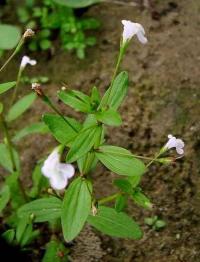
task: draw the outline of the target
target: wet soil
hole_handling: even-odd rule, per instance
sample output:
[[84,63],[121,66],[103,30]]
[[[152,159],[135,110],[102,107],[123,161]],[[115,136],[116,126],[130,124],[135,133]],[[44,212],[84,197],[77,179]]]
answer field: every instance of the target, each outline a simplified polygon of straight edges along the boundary
[[[96,17],[102,22],[102,27],[98,32],[94,32],[98,41],[97,46],[89,49],[86,59],[81,61],[71,54],[63,53],[57,46],[51,59],[45,54],[36,55],[38,62],[37,67],[28,69],[27,74],[36,76],[42,74],[50,77],[51,83],[44,87],[47,93],[57,102],[55,95],[63,82],[71,87],[88,93],[93,85],[98,86],[103,93],[109,83],[118,50],[121,27],[120,20],[125,19],[136,21],[144,25],[149,41],[147,45],[143,46],[135,40],[131,43],[121,68],[129,70],[130,80],[129,94],[121,109],[123,124],[120,128],[112,128],[108,130],[108,143],[126,147],[134,153],[151,156],[167,141],[167,135],[171,133],[183,139],[186,145],[185,156],[174,164],[169,166],[153,165],[145,175],[142,182],[142,188],[155,205],[152,211],[146,211],[130,203],[129,214],[135,218],[141,226],[144,232],[144,237],[139,241],[124,240],[107,237],[87,226],[77,239],[73,242],[70,255],[73,261],[138,262],[200,262],[200,123],[199,119],[200,111],[200,81],[199,77],[200,59],[200,2],[196,0],[155,1],[155,7],[141,9],[127,4],[132,1],[123,1],[124,5],[108,4],[95,5],[85,13]],[[24,183],[29,187],[31,171],[37,161],[51,150],[56,143],[50,135],[46,136],[35,135],[37,136],[24,138],[22,145],[18,145],[22,154],[21,158],[23,162]],[[113,192],[112,181],[115,175],[100,167],[94,176],[96,196],[105,196]],[[35,105],[23,116],[19,122],[14,123],[15,128],[21,128],[29,123],[39,120],[48,109],[41,101],[37,100]],[[162,230],[158,232],[148,227],[144,222],[145,217],[154,216],[158,216],[166,222],[167,226]],[[3,78],[14,80],[17,63],[8,67]],[[58,104],[64,113],[82,119],[82,115],[75,113],[64,105]],[[26,93],[29,86],[23,88],[22,93]]]

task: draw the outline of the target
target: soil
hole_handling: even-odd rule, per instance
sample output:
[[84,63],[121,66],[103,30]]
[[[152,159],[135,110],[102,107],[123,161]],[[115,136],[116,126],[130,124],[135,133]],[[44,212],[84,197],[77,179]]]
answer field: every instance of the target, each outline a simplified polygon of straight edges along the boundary
[[[200,111],[200,81],[199,77],[200,59],[200,38],[199,34],[200,26],[200,0],[176,0],[172,1],[160,0],[148,8],[139,8],[139,6],[129,6],[134,1],[122,1],[124,5],[108,4],[102,4],[91,7],[85,15],[94,16],[102,22],[101,30],[93,33],[97,36],[98,43],[95,47],[88,49],[86,59],[82,61],[78,60],[74,55],[62,52],[58,45],[51,58],[44,53],[39,54],[37,67],[27,69],[27,74],[35,76],[40,75],[46,75],[51,79],[51,83],[44,86],[46,92],[57,102],[55,96],[56,92],[64,82],[71,87],[88,93],[93,85],[98,86],[103,93],[109,83],[118,50],[120,34],[122,29],[120,20],[129,19],[141,23],[145,27],[149,43],[143,47],[135,38],[131,43],[121,68],[129,70],[130,80],[129,94],[121,109],[123,124],[120,128],[110,128],[108,134],[108,142],[128,149],[137,154],[152,156],[167,141],[167,135],[171,133],[183,139],[186,145],[184,158],[169,166],[153,165],[145,175],[142,181],[142,189],[150,198],[154,204],[153,211],[147,211],[130,203],[128,212],[141,226],[145,236],[139,241],[124,240],[107,237],[87,226],[72,244],[70,254],[72,261],[137,262],[200,262],[200,123],[199,119]],[[24,183],[29,187],[31,171],[37,161],[51,150],[56,143],[50,135],[46,136],[37,135],[25,138],[22,145],[18,145],[21,152],[21,159],[23,163]],[[94,175],[96,196],[105,196],[113,192],[112,181],[115,175],[100,167]],[[15,124],[14,128],[21,128],[31,122],[38,121],[43,113],[47,112],[48,108],[38,99],[33,107]],[[160,231],[156,231],[144,224],[144,219],[155,215],[160,216],[168,225]],[[14,80],[19,56],[14,64],[9,65],[4,76],[8,80]],[[82,119],[81,115],[60,104],[63,113]],[[22,94],[27,92],[28,86],[23,89]],[[30,55],[35,58],[35,53]]]

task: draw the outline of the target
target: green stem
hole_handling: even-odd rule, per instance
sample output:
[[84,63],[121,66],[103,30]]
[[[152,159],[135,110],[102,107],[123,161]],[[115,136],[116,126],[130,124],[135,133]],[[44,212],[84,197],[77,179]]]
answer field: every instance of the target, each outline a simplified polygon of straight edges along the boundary
[[98,204],[102,204],[113,201],[113,200],[117,198],[121,193],[115,193],[115,194],[108,196],[99,200],[98,203]]
[[145,166],[148,167],[154,162],[157,161],[157,160],[161,154],[160,151],[159,153],[155,155],[155,157]]
[[62,118],[76,133],[77,131],[71,124],[62,114],[56,107],[53,103],[47,96],[43,94],[41,97],[45,103],[49,105],[61,118],[62,116]]
[[[108,91],[108,95],[105,101],[104,102],[105,106],[107,104],[109,100],[112,87],[117,74],[124,54],[125,49],[121,44],[120,49],[118,56],[116,65],[114,71],[111,81],[111,83],[109,89],[106,91]],[[98,111],[100,107],[101,109],[101,102],[98,108]]]
[[0,72],[4,69],[13,58],[19,51],[24,43],[24,38],[22,37],[19,42],[17,46],[14,51],[7,60],[4,64],[0,69]]
[[112,77],[111,84],[111,88],[118,72],[120,65],[121,64],[124,53],[124,48],[122,47],[120,47],[119,55],[118,56],[116,66]]
[[13,105],[16,99],[17,95],[17,93],[20,81],[23,69],[22,71],[21,67],[18,72],[17,78],[16,85],[14,89],[13,94],[11,100],[10,107]]
[[7,140],[7,144],[9,152],[10,158],[12,163],[12,167],[13,171],[17,171],[17,168],[14,157],[13,148],[10,136],[8,130],[7,124],[2,114],[0,114],[0,117],[4,133],[5,136]]

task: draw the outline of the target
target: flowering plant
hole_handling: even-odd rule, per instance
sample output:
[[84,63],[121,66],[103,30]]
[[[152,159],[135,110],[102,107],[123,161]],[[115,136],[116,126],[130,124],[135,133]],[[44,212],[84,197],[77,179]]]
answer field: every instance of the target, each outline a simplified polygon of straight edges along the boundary
[[[58,93],[59,99],[65,104],[86,115],[85,119],[82,124],[75,119],[63,115],[57,107],[45,93],[39,83],[33,83],[32,88],[38,96],[53,110],[54,114],[44,114],[43,121],[59,144],[45,160],[40,162],[33,173],[33,187],[30,194],[22,190],[23,196],[23,201],[17,205],[17,221],[16,236],[22,243],[27,243],[24,238],[29,231],[29,240],[38,234],[38,230],[33,230],[33,223],[49,222],[50,226],[54,228],[53,233],[55,238],[55,226],[57,230],[61,228],[65,241],[70,242],[80,233],[86,222],[105,234],[116,237],[138,239],[142,238],[142,231],[134,219],[126,213],[127,202],[129,198],[143,208],[152,209],[152,203],[139,186],[143,175],[147,172],[150,165],[156,162],[166,164],[172,163],[176,159],[165,155],[172,148],[176,148],[177,153],[182,156],[184,152],[184,142],[169,134],[167,143],[152,157],[139,156],[121,147],[107,144],[105,135],[107,126],[120,126],[122,122],[118,109],[126,97],[128,90],[128,73],[124,71],[120,72],[120,65],[131,40],[135,34],[142,44],[147,44],[144,28],[140,24],[122,20],[124,26],[117,63],[109,87],[102,97],[97,87],[92,88],[89,96],[77,90],[67,90],[63,87]],[[109,170],[119,176],[113,182],[116,189],[116,193],[97,199],[94,192],[93,174],[99,162]],[[13,162],[12,172],[19,174],[20,170],[14,168],[15,158],[11,153],[10,158]],[[12,151],[12,145],[7,138],[7,147]],[[47,185],[51,187],[48,192],[41,189]],[[19,76],[24,68],[24,63],[21,64]],[[35,64],[32,60],[22,59],[31,64]],[[8,203],[11,198],[7,197],[4,206]],[[110,202],[115,204],[107,206]]]
[[[144,29],[140,24],[124,20],[122,21],[124,28],[117,62],[111,82],[109,87],[102,97],[97,87],[93,87],[90,96],[76,90],[67,90],[63,87],[58,93],[59,99],[65,104],[80,112],[86,114],[85,121],[81,123],[74,119],[62,115],[59,110],[45,94],[42,88],[39,84],[34,84],[33,88],[40,98],[52,108],[56,114],[44,114],[43,119],[52,134],[61,145],[52,152],[44,163],[42,170],[44,176],[48,177],[50,185],[60,197],[60,202],[59,213],[57,209],[55,215],[61,221],[63,236],[67,242],[73,240],[79,233],[86,222],[102,232],[111,236],[138,239],[142,237],[142,233],[138,224],[124,212],[129,197],[136,203],[144,208],[152,209],[152,203],[142,191],[139,185],[143,175],[148,171],[148,167],[154,162],[169,163],[174,159],[167,157],[162,157],[169,149],[175,147],[178,154],[183,154],[184,142],[169,135],[169,140],[156,156],[152,158],[135,155],[123,148],[116,146],[107,144],[105,138],[106,130],[106,126],[119,126],[122,122],[118,109],[126,97],[128,90],[128,73],[125,71],[119,72],[120,65],[131,39],[135,35],[142,44],[146,44],[147,40]],[[98,199],[95,196],[93,186],[93,174],[98,162],[102,164],[109,170],[122,177],[114,179],[113,183],[118,190],[115,194]],[[76,162],[77,164],[76,176],[73,181],[68,184],[69,180],[74,174],[74,169],[72,165]],[[107,202],[115,202],[114,207],[106,206]],[[145,165],[145,160],[150,162]],[[64,164],[60,161],[64,158]],[[68,185],[67,190],[63,189]]]

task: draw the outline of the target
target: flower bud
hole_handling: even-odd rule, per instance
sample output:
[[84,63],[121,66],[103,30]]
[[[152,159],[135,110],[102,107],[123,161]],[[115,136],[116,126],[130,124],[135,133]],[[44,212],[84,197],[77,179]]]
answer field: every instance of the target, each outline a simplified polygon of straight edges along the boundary
[[166,164],[174,163],[175,162],[175,158],[169,157],[165,158],[158,158],[157,160],[159,163]]
[[35,35],[35,33],[32,29],[28,29],[24,32],[23,37],[24,39],[27,38],[31,37]]

